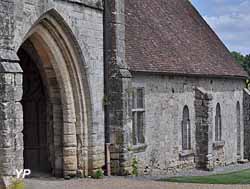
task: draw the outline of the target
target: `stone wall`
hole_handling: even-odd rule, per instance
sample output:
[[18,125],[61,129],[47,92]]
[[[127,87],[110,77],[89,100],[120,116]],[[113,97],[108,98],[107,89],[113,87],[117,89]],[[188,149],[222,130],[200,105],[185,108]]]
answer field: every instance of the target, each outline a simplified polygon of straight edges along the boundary
[[22,71],[18,63],[0,62],[0,98],[0,145],[0,175],[8,176],[12,176],[16,174],[15,170],[23,168],[23,136],[22,131],[23,127],[22,112],[22,106],[20,102],[22,95]]
[[212,96],[208,94],[204,90],[200,88],[196,88],[195,91],[195,98],[194,102],[195,106],[195,124],[196,130],[195,137],[197,145],[196,146],[196,164],[197,168],[208,169],[208,170],[212,168],[213,168],[213,164],[211,150],[209,150],[209,142],[211,139],[209,141],[209,134],[211,127],[212,122],[211,121],[211,115],[213,110],[211,106],[211,104]]
[[14,50],[14,1],[8,0],[10,1],[0,1],[0,21],[1,25],[0,30],[0,175],[2,180],[2,176],[11,176],[15,175],[15,169],[19,169],[23,167],[23,148],[22,131],[23,127],[22,116],[22,107],[20,102],[22,95],[22,72],[21,68],[18,63],[19,60]]
[[[154,174],[161,174],[178,171],[188,168],[195,167],[203,167],[209,170],[218,165],[228,164],[237,162],[237,136],[236,131],[237,127],[236,120],[236,105],[238,100],[242,106],[243,97],[244,80],[198,78],[171,76],[164,76],[134,73],[132,83],[133,87],[144,87],[145,91],[145,134],[147,147],[144,151],[136,152],[133,155],[138,158],[141,170],[141,173]],[[192,151],[187,153],[182,151],[182,139],[181,132],[182,112],[185,105],[189,107],[190,115]],[[222,127],[222,139],[221,144],[214,144],[214,133],[215,115],[214,110],[217,103],[221,103]],[[243,144],[241,150],[243,154]],[[243,114],[241,118],[243,121]]]
[[249,141],[250,135],[250,104],[250,91],[247,89],[245,89],[243,95],[243,103],[244,107],[243,111],[244,117],[244,158],[249,159],[250,159],[250,139]]
[[130,130],[132,125],[131,114],[131,75],[125,61],[125,40],[124,5],[123,1],[117,0],[107,0],[105,3],[105,21],[104,25],[105,29],[105,82],[105,105],[106,113],[105,117],[106,121],[106,142],[111,144],[110,148],[111,166],[112,174],[121,175],[129,174],[131,166],[131,152],[128,151],[128,147],[130,136]]
[[[6,129],[5,137],[0,137],[0,140],[6,140],[10,133],[12,137],[8,137],[11,144],[16,144],[15,148],[16,152],[13,152],[14,145],[9,149],[21,160],[4,158],[4,154],[9,155],[1,150],[0,172],[5,175],[9,174],[1,170],[1,166],[6,170],[10,167],[14,169],[23,167],[22,152],[21,152],[23,144],[21,133],[22,129],[22,110],[19,102],[22,95],[22,83],[20,74],[21,70],[17,63],[19,61],[16,54],[20,47],[27,38],[27,33],[38,23],[40,18],[52,10],[62,17],[61,21],[66,23],[71,30],[66,32],[71,32],[74,36],[76,45],[83,54],[83,60],[79,61],[83,63],[87,71],[86,76],[89,88],[90,98],[85,100],[91,105],[87,111],[92,111],[88,114],[92,116],[84,119],[90,119],[90,125],[88,125],[87,133],[78,136],[78,146],[83,141],[88,141],[88,146],[83,146],[87,152],[85,155],[90,160],[88,167],[92,170],[102,167],[104,164],[104,118],[103,101],[104,97],[103,66],[103,6],[101,0],[75,0],[65,1],[61,0],[55,1],[51,0],[47,1],[33,0],[28,1],[22,0],[18,1],[10,0],[0,1],[0,20],[1,24],[0,35],[0,63],[2,64],[1,73],[1,79],[0,84],[2,89],[1,100],[1,111],[3,115],[1,122],[1,130]],[[16,112],[18,117],[11,119],[4,117],[8,114],[16,115]],[[14,99],[6,101],[5,96],[12,97]],[[11,106],[7,106],[8,103],[14,104]],[[10,164],[17,163],[16,167]],[[84,124],[87,122],[85,120],[81,120]],[[19,78],[15,83],[15,77]]]

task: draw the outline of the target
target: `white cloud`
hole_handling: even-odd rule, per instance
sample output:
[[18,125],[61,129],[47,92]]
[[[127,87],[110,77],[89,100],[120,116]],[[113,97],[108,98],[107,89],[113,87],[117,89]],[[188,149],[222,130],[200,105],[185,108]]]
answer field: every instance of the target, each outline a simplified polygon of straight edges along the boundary
[[208,23],[215,31],[224,42],[230,50],[239,51],[245,54],[250,54],[250,0],[210,0],[208,10],[204,18]]

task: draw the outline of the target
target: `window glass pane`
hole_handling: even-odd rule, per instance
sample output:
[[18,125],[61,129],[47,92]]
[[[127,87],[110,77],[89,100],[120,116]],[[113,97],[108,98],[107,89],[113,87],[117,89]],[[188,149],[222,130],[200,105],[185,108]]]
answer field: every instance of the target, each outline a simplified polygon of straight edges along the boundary
[[219,141],[223,140],[222,139],[222,128],[221,121],[221,117],[220,115],[218,119],[219,125]]
[[136,107],[136,92],[133,88],[132,95],[132,109],[135,109]]
[[144,113],[142,112],[138,112],[137,115],[137,125],[138,141],[139,143],[143,143],[145,142],[144,135]]
[[191,149],[191,127],[189,117],[189,110],[187,106],[185,106],[183,110],[183,114],[182,127],[182,146],[183,150],[186,150]]
[[187,123],[188,137],[188,146],[187,144],[188,149],[191,149],[191,129],[190,120],[188,120]]
[[136,115],[135,111],[132,115],[132,136],[133,144],[136,145],[137,144],[136,129]]
[[187,126],[186,121],[182,121],[182,146],[183,150],[187,150],[187,145],[188,147],[187,140]]
[[137,108],[144,108],[144,92],[142,88],[138,89],[137,90]]
[[219,141],[219,134],[218,132],[219,128],[218,117],[216,114],[215,121],[215,141]]

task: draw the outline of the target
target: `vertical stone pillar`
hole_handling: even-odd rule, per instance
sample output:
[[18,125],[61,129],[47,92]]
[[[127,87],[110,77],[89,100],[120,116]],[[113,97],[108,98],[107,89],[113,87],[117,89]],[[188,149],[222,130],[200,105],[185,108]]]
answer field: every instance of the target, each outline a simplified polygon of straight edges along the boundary
[[250,160],[250,128],[250,91],[248,89],[244,89],[243,94],[243,110],[244,128],[244,158]]
[[213,164],[212,145],[212,114],[213,110],[211,102],[212,100],[212,96],[206,93],[203,89],[197,88],[195,90],[195,113],[196,135],[196,164],[198,168],[202,168],[208,170],[214,169],[213,168]]
[[16,174],[16,169],[23,169],[23,138],[22,134],[23,126],[23,117],[22,106],[20,103],[22,96],[22,70],[19,64],[19,60],[14,49],[14,33],[15,27],[14,8],[15,0],[5,0],[0,2],[0,170],[1,182],[0,186],[4,184],[6,185],[5,181],[9,179],[5,179],[13,176]]
[[14,8],[15,0],[5,0],[0,2],[0,178],[1,176],[0,187],[8,185],[8,180],[16,174],[16,169],[23,169],[23,137],[22,133],[23,127],[23,115],[22,106],[20,103],[22,96],[22,70],[19,64],[19,60],[14,49],[14,33],[15,27]]
[[121,175],[129,174],[131,167],[131,154],[128,149],[130,140],[129,139],[130,131],[132,127],[131,110],[131,105],[132,77],[130,72],[129,72],[125,57],[125,2],[118,0],[105,0],[105,19],[104,23],[105,47],[105,105],[106,120],[105,123],[106,143],[110,143],[111,170],[112,174]]
[[20,102],[22,97],[22,72],[21,68],[16,59],[1,59],[0,62],[0,172],[1,176],[14,176],[16,173],[16,169],[23,169],[23,136],[22,132],[23,128],[23,115],[22,106]]

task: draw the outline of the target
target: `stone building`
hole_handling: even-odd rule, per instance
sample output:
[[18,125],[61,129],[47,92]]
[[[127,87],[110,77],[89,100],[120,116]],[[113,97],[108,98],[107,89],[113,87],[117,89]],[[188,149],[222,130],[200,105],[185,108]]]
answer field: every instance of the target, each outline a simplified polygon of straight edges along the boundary
[[[112,174],[122,175],[130,173],[132,159],[137,157],[141,174],[162,174],[183,169],[196,167],[211,169],[216,166],[232,163],[249,156],[250,146],[243,138],[248,136],[249,114],[250,95],[244,84],[247,74],[236,64],[223,44],[187,0],[159,0],[155,1],[145,0],[141,1],[97,0],[0,0],[0,7],[0,139],[0,176],[14,176],[16,169],[28,168],[35,172],[46,172],[56,176],[87,176],[100,168],[104,168],[110,156]],[[105,152],[105,146],[108,142],[109,149]]]
[[105,61],[107,69],[107,77],[106,92],[109,100],[108,107],[108,119],[106,123],[110,135],[112,172],[118,174],[126,174],[130,170],[132,159],[137,158],[140,174],[165,174],[195,167],[210,170],[217,166],[222,166],[244,160],[244,153],[249,157],[249,147],[247,137],[244,144],[244,125],[246,138],[249,128],[249,120],[248,105],[249,95],[247,90],[243,91],[245,84],[245,80],[248,76],[241,67],[234,62],[228,50],[191,4],[185,0],[163,0],[153,1],[147,0],[139,1],[127,0],[123,3],[118,1],[113,5],[110,0],[110,4],[106,4],[105,11]]

